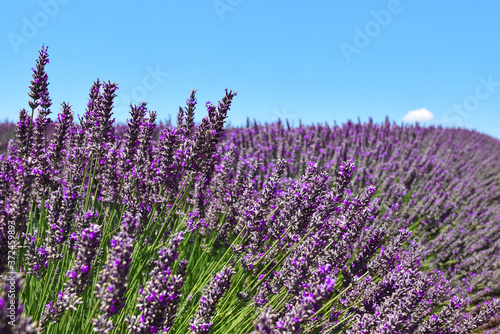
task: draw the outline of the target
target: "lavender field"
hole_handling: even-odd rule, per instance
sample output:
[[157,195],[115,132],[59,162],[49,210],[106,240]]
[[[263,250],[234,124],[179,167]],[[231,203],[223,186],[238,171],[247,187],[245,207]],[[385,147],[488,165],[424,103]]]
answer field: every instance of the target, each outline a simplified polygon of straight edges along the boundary
[[117,83],[96,81],[90,90],[88,104],[82,119],[75,119],[71,104],[63,103],[57,112],[52,109],[46,69],[48,58],[47,48],[42,47],[33,72],[27,109],[20,109],[18,124],[0,123],[0,272],[4,289],[0,294],[0,333],[325,333],[500,333],[500,141],[475,131],[438,127],[400,126],[387,120],[384,124],[358,123],[290,126],[286,120],[264,125],[249,121],[246,126],[225,128],[225,122],[237,93],[227,89],[218,104],[206,102],[201,123],[195,124],[196,90],[192,90],[184,108],[180,106],[175,126],[157,122],[157,114],[144,104],[132,105],[127,125],[114,124],[113,105]]

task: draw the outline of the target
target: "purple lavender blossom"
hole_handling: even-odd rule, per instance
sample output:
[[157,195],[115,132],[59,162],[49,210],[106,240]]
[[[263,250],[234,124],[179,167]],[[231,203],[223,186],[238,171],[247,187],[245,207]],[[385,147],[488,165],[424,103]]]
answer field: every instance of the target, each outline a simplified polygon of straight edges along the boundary
[[38,278],[40,278],[45,275],[48,264],[50,254],[47,250],[45,246],[37,247],[37,238],[38,234],[36,229],[33,234],[24,234],[26,251],[25,254],[25,265],[27,268],[27,272],[34,275]]
[[184,109],[182,126],[187,136],[189,136],[193,129],[195,125],[194,120],[194,113],[197,102],[195,95],[197,91],[196,89],[192,89],[190,93],[190,96],[188,100],[186,100],[187,107],[185,108]]
[[91,278],[92,268],[96,254],[101,242],[102,232],[99,225],[92,224],[89,228],[83,229],[79,243],[77,257],[71,269],[66,274],[67,279],[64,285],[64,289],[58,293],[56,300],[47,304],[45,309],[42,313],[39,325],[39,331],[43,331],[49,322],[55,323],[60,320],[64,313],[69,309],[76,311],[78,305],[83,303],[81,296],[86,288],[92,282]]
[[190,325],[190,329],[196,334],[208,334],[212,325],[213,325],[212,319],[216,311],[218,302],[229,288],[231,282],[231,278],[234,273],[233,269],[226,267],[213,277],[207,287],[202,292],[202,296],[199,303],[199,307],[195,315],[192,319]]
[[306,281],[304,285],[305,287],[296,300],[288,305],[288,312],[276,322],[277,333],[299,333],[303,324],[318,311],[325,301],[328,300],[333,293],[336,281],[335,277],[332,277],[330,266],[321,266],[314,271],[310,280]]
[[111,249],[108,255],[105,267],[101,273],[99,282],[96,286],[96,296],[100,299],[102,304],[100,309],[106,317],[110,317],[120,312],[125,304],[125,299],[124,295],[127,290],[127,277],[129,272],[132,259],[132,253],[134,249],[134,231],[138,225],[137,219],[135,219],[129,215],[123,220],[120,233],[112,238],[110,242]]
[[91,282],[91,275],[95,258],[101,242],[102,234],[100,226],[92,223],[89,228],[83,229],[78,243],[78,251],[77,256],[72,268],[68,271],[66,275],[68,278],[66,284],[68,291],[75,294],[80,295]]
[[29,152],[30,120],[27,112],[24,108],[19,111],[19,119],[17,123],[16,130],[16,143],[20,156],[26,156]]
[[262,314],[259,320],[255,325],[255,331],[251,334],[271,334],[276,333],[276,330],[274,325],[273,324],[276,320],[276,314],[274,314],[268,307]]
[[68,145],[67,141],[68,133],[73,123],[73,113],[69,104],[63,102],[61,105],[62,112],[58,115],[58,121],[55,132],[54,137],[49,146],[49,150],[48,157],[53,165],[58,164],[62,160],[63,156],[63,151]]
[[98,78],[93,84],[90,90],[89,96],[89,100],[87,104],[86,110],[80,122],[87,136],[87,144],[93,152],[95,152],[102,157],[105,153],[105,146],[114,142],[114,120],[112,117],[113,102],[116,95],[115,93],[118,88],[117,83],[111,83],[110,81],[101,83],[101,82]]
[[63,191],[64,190],[57,190],[53,192],[48,203],[48,216],[47,223],[49,227],[46,237],[47,239],[47,250],[49,250],[50,256],[54,258],[62,258],[62,254],[59,253],[60,246],[66,242],[70,236],[74,214],[77,205],[78,195],[77,186],[71,185]]
[[143,289],[141,288],[138,306],[141,312],[139,317],[131,317],[129,320],[129,328],[134,333],[156,333],[162,331],[164,332],[169,330],[175,320],[177,307],[180,301],[181,293],[181,289],[183,285],[187,267],[187,260],[180,260],[176,275],[174,275],[172,266],[178,255],[177,250],[183,238],[181,232],[172,236],[167,247],[161,248],[159,252],[159,258],[155,261],[155,265],[150,274],[150,281],[148,281]]
[[21,236],[26,230],[30,207],[30,198],[33,185],[32,177],[29,174],[29,168],[31,165],[30,159],[25,163],[22,162],[11,165],[12,171],[11,169],[12,175],[7,176],[13,184],[11,185],[12,189],[7,193],[9,198],[5,205],[8,215],[10,220],[15,222],[17,232],[18,230]]
[[[95,293],[97,297],[101,302],[100,310],[103,316],[107,318],[119,313],[124,306],[126,299],[124,296],[127,290],[127,280],[131,265],[131,258],[134,247],[134,232],[138,225],[137,219],[128,214],[124,219],[121,226],[121,231],[111,239],[110,244],[111,249],[108,255],[105,267],[100,274],[100,278],[96,287]],[[103,318],[93,319],[94,330],[100,333],[105,331],[111,325]]]
[[48,109],[51,105],[51,101],[49,97],[47,86],[49,85],[48,81],[48,77],[45,71],[45,65],[49,63],[49,60],[47,50],[48,48],[43,45],[39,51],[39,56],[36,62],[36,67],[32,69],[33,75],[33,80],[31,80],[30,92],[28,94],[32,100],[28,102],[33,111],[39,106],[45,110],[46,114],[51,113]]

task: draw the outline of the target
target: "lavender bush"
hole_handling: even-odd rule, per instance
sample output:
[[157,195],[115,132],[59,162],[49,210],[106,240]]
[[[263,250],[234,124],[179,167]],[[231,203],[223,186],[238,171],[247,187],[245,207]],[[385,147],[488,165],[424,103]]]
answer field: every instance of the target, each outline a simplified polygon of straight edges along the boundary
[[[4,333],[294,333],[500,333],[500,141],[473,131],[390,124],[356,123],[291,127],[288,123],[250,124],[242,128],[223,128],[236,93],[227,89],[218,104],[205,103],[207,116],[195,125],[196,90],[191,91],[185,107],[180,107],[176,124],[156,124],[157,114],[144,103],[130,106],[130,118],[124,126],[113,123],[113,103],[118,84],[97,80],[92,84],[84,116],[75,124],[71,104],[63,103],[56,123],[49,119],[52,106],[46,67],[49,63],[47,48],[42,46],[33,73],[29,96],[30,114],[22,108],[14,134],[0,158],[0,272],[7,279],[14,274],[14,294],[7,282],[0,298],[0,331]],[[9,304],[15,305],[14,320],[10,321]]]

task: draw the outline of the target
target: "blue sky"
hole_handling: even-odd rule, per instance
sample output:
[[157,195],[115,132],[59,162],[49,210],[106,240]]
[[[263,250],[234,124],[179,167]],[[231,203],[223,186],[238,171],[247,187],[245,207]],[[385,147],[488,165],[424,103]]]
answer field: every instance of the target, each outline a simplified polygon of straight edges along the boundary
[[463,1],[447,2],[407,0],[395,1],[317,1],[207,0],[124,1],[29,0],[4,3],[0,23],[0,99],[0,119],[16,120],[20,107],[28,108],[27,91],[38,49],[44,43],[49,46],[50,63],[47,67],[54,113],[59,111],[60,103],[66,101],[72,104],[75,114],[83,114],[90,86],[96,78],[117,82],[119,87],[116,110],[117,121],[126,121],[128,104],[146,100],[150,109],[157,110],[160,119],[175,118],[179,105],[184,105],[191,89],[198,89],[198,121],[205,115],[204,102],[221,100],[225,87],[239,91],[228,117],[232,125],[243,125],[247,117],[263,122],[286,118],[296,125],[300,118],[304,124],[352,120],[372,118],[381,123],[387,115],[396,122],[421,120],[421,124],[468,127],[500,139],[500,1]]

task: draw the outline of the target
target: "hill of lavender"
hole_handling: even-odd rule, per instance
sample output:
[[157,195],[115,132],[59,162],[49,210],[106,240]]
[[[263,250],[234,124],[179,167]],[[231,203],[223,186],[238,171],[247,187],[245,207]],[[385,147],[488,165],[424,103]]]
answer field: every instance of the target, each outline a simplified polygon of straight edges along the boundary
[[76,124],[71,105],[63,103],[54,123],[49,120],[52,104],[48,93],[47,48],[42,47],[33,74],[28,103],[32,112],[21,109],[17,124],[1,123],[0,190],[0,272],[4,288],[0,294],[0,333],[11,333],[387,333],[500,333],[500,141],[475,131],[391,124],[388,119],[382,124],[349,122],[340,126],[317,125],[290,127],[286,121],[263,125],[249,121],[245,127],[225,128],[224,124],[237,93],[227,89],[217,105],[205,104],[207,116],[195,125],[196,90],[192,90],[185,107],[180,107],[176,124],[157,124],[157,114],[144,103],[132,106],[127,125],[114,125],[112,109],[117,83],[96,81],[92,86],[84,115]]

